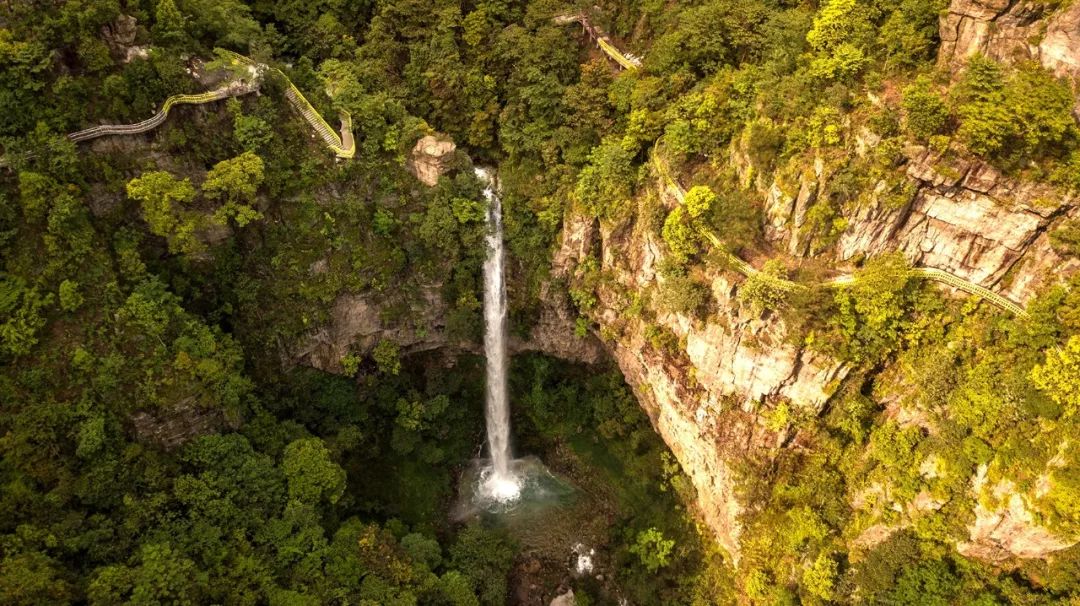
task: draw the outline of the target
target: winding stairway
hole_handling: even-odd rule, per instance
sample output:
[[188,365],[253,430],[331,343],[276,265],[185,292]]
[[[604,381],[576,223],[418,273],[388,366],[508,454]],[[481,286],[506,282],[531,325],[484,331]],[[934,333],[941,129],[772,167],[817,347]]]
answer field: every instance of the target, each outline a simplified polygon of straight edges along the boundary
[[[99,125],[68,134],[67,138],[74,142],[82,142],[106,136],[137,135],[155,129],[165,122],[172,108],[177,105],[196,105],[210,103],[255,92],[259,89],[259,80],[267,71],[286,83],[285,98],[301,115],[326,146],[340,158],[352,158],[355,154],[355,142],[352,131],[351,115],[344,111],[340,112],[341,127],[340,135],[328,124],[300,91],[282,71],[258,62],[232,51],[218,50],[230,62],[232,67],[248,66],[254,77],[250,80],[234,79],[220,88],[200,94],[179,94],[168,97],[158,112],[148,119],[133,124]],[[0,166],[6,165],[4,159],[0,157]]]

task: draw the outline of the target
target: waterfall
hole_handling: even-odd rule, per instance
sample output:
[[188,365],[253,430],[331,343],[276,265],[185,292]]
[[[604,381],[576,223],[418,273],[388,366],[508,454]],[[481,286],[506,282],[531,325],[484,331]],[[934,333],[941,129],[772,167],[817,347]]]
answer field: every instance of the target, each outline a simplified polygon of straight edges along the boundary
[[507,386],[507,301],[505,289],[504,250],[501,209],[497,177],[484,168],[475,168],[476,174],[485,184],[484,196],[488,202],[487,221],[487,234],[488,254],[484,264],[484,306],[485,329],[484,344],[486,360],[486,404],[485,408],[487,437],[492,465],[482,473],[483,492],[498,501],[512,501],[518,497],[521,489],[520,481],[511,468],[510,425]]

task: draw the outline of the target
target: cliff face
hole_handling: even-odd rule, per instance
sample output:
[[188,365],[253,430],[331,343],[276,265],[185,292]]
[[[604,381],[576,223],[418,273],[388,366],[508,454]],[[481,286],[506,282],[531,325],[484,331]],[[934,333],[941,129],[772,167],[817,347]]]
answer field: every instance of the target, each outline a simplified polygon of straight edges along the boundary
[[[555,256],[554,272],[571,283],[585,257],[598,246],[602,251],[601,271],[615,280],[599,289],[599,304],[592,316],[612,338],[604,343],[649,415],[696,488],[701,514],[728,552],[737,554],[742,506],[737,497],[735,463],[779,447],[783,437],[765,427],[761,412],[785,399],[816,414],[848,370],[842,365],[784,341],[784,327],[777,322],[757,319],[744,313],[734,298],[738,288],[718,273],[709,277],[716,309],[705,321],[695,321],[678,314],[661,315],[652,322],[625,312],[625,293],[642,291],[660,280],[655,268],[664,253],[653,235],[634,223],[604,230],[592,219],[571,216],[564,225],[563,244]],[[657,331],[671,331],[667,346],[656,338]]]
[[[410,313],[408,322],[385,320],[381,298],[371,293],[349,293],[340,295],[333,303],[328,322],[308,333],[290,349],[288,363],[300,364],[333,373],[343,373],[342,359],[350,352],[361,355],[368,355],[381,340],[389,340],[398,345],[402,354],[407,355],[435,349],[447,349],[482,355],[481,346],[477,343],[451,339],[446,333],[447,308],[437,287],[429,287],[421,292]],[[575,315],[566,302],[552,298],[542,311],[529,339],[511,338],[509,344],[510,353],[537,351],[562,359],[589,364],[598,363],[605,355],[598,340],[590,334],[582,337],[575,335]]]
[[[714,308],[703,320],[663,313],[647,321],[626,312],[626,292],[641,292],[664,283],[656,269],[667,249],[653,234],[634,223],[601,227],[588,219],[568,218],[553,271],[572,284],[585,257],[594,254],[604,275],[597,308],[588,313],[599,326],[607,347],[697,489],[701,513],[726,548],[738,559],[741,512],[746,504],[739,503],[736,470],[747,461],[767,459],[790,437],[767,429],[766,414],[781,402],[810,414],[820,412],[849,370],[842,364],[788,342],[785,325],[777,318],[759,319],[742,311],[735,297],[740,285],[717,273],[708,275]],[[915,266],[942,270],[1024,304],[1041,288],[1080,269],[1080,262],[1059,256],[1050,245],[1048,233],[1065,219],[1080,215],[1075,199],[1048,185],[1010,178],[983,161],[947,159],[923,148],[906,149],[900,189],[882,180],[857,207],[841,209],[846,226],[833,247],[814,252],[805,229],[808,211],[826,194],[831,174],[822,159],[791,183],[761,182],[734,147],[730,161],[746,186],[756,190],[764,204],[764,235],[777,255],[817,256],[843,272],[857,259],[899,250]],[[1080,49],[1063,42],[1080,26],[1080,11],[1070,8],[1048,17],[1041,8],[1023,4],[993,6],[957,1],[942,19],[942,62],[958,69],[972,53],[981,52],[1006,60],[1037,58],[1063,75],[1073,75]],[[1037,495],[1018,494],[1009,484],[994,487],[996,507],[977,506],[968,539],[957,546],[964,554],[988,560],[1043,557],[1074,544],[1040,526],[1025,502]],[[912,503],[893,505],[914,512],[942,507],[926,494]],[[883,540],[899,526],[876,523],[867,544]],[[977,498],[992,491],[972,477],[971,495]],[[1039,44],[1029,42],[1039,26],[1046,24],[1046,35]],[[853,152],[861,155],[874,146],[864,140]],[[659,332],[673,335],[666,346],[656,336]]]
[[[530,339],[514,341],[515,350],[533,349],[571,360],[594,362],[608,354],[616,363],[697,490],[700,513],[720,542],[738,560],[743,504],[739,501],[738,470],[746,461],[766,460],[789,442],[790,434],[768,428],[767,413],[782,403],[810,416],[819,413],[850,371],[847,366],[791,342],[779,318],[748,313],[736,300],[740,282],[716,270],[703,277],[711,287],[711,311],[701,320],[671,313],[649,317],[631,310],[630,298],[664,284],[657,268],[667,250],[652,231],[631,220],[611,227],[583,217],[568,216],[552,264],[553,281],[543,290],[543,314]],[[900,199],[893,184],[875,183],[868,201],[842,211],[847,225],[834,245],[816,255],[842,270],[859,258],[900,250],[914,266],[940,269],[1024,304],[1045,284],[1080,269],[1080,261],[1060,257],[1050,246],[1048,234],[1063,219],[1080,215],[1076,201],[1050,186],[1008,178],[984,162],[948,159],[922,148],[906,149]],[[941,19],[939,64],[958,71],[969,56],[979,52],[1004,61],[1035,59],[1062,76],[1080,76],[1080,45],[1071,43],[1080,30],[1080,5],[1051,14],[1041,5],[990,0],[955,0]],[[347,350],[367,351],[383,338],[393,339],[407,352],[446,346],[475,350],[475,346],[447,342],[440,322],[445,310],[435,291],[426,295],[412,329],[383,324],[375,301],[363,295],[343,295],[335,304],[331,323],[309,335],[295,351],[296,360],[336,373]],[[1041,527],[1024,502],[1028,498],[1004,483],[989,489],[977,476],[970,482],[973,497],[994,492],[994,506],[976,506],[968,540],[957,545],[963,554],[988,560],[1043,557],[1073,544]],[[804,229],[809,211],[825,193],[830,177],[828,167],[820,160],[793,185],[754,180],[746,162],[734,149],[730,164],[744,176],[743,183],[758,190],[765,209],[764,235],[779,255],[811,256],[810,241]],[[603,339],[574,337],[576,315],[560,289],[581,282],[594,259],[602,276],[595,307],[585,312]],[[876,522],[853,543],[867,545],[880,542],[899,526]],[[934,510],[943,505],[924,493],[911,503],[894,505],[907,511]],[[863,155],[875,144],[861,139],[853,152]],[[434,161],[430,173],[446,170]]]
[[[608,227],[588,218],[572,217],[565,221],[562,244],[555,256],[554,273],[571,284],[583,277],[586,257],[598,258],[601,274],[597,306],[588,314],[605,336],[605,346],[697,489],[700,512],[723,546],[738,560],[741,513],[746,505],[738,499],[738,469],[748,462],[767,460],[792,437],[767,427],[768,413],[782,403],[806,415],[818,415],[850,370],[841,363],[789,342],[785,325],[776,317],[759,318],[741,308],[736,297],[740,284],[717,271],[705,276],[711,287],[713,309],[701,320],[670,313],[647,319],[628,312],[627,293],[639,293],[664,283],[657,269],[667,249],[654,233],[633,222]],[[855,256],[901,251],[916,265],[941,269],[1021,301],[1029,300],[1038,286],[1076,268],[1076,262],[1060,259],[1048,245],[1047,227],[1074,210],[1073,201],[1044,186],[1012,181],[983,164],[942,167],[926,153],[912,160],[906,172],[914,192],[906,204],[891,208],[880,200],[850,215],[848,228],[830,254],[838,266]],[[1039,526],[1021,494],[997,487],[999,507],[977,506],[968,540],[957,546],[963,554],[996,562],[1009,557],[1042,557],[1074,544]],[[777,184],[764,189],[771,238],[780,251],[798,249],[798,217],[813,200],[823,172],[801,183],[797,196],[785,199]],[[865,546],[881,541],[903,525],[875,524],[855,542]],[[942,507],[926,493],[911,503],[892,504],[906,512],[930,511]],[[985,488],[973,477],[972,496],[978,498]],[[666,342],[656,335],[671,334]]]
[[909,162],[906,172],[913,193],[905,204],[895,207],[878,198],[848,214],[849,227],[840,237],[836,251],[837,260],[843,262],[861,255],[875,255],[891,251],[901,251],[913,265],[940,269],[1023,302],[1030,298],[1044,281],[1053,277],[1047,272],[1074,268],[1077,261],[1060,258],[1050,247],[1046,234],[1048,227],[1064,215],[1074,212],[1074,200],[1048,185],[1007,179],[991,166],[980,162],[956,160],[946,163],[932,153],[921,151]]
[[954,0],[940,18],[939,32],[941,45],[938,57],[939,64],[954,69],[962,66],[968,57],[980,53],[1001,61],[1035,60],[1060,76],[1078,76],[1080,70],[1080,6],[1067,3],[1064,8],[1055,11],[1046,3],[1006,0]]

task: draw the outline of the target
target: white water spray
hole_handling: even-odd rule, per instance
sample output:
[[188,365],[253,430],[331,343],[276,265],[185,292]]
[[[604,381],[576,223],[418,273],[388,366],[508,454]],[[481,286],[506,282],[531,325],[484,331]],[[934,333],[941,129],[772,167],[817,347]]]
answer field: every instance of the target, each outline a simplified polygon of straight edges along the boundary
[[520,495],[523,483],[511,468],[509,405],[507,390],[507,349],[506,342],[507,302],[505,289],[504,256],[501,208],[497,178],[486,169],[475,168],[476,175],[486,184],[484,195],[488,202],[487,220],[489,252],[484,264],[484,287],[485,347],[487,382],[486,405],[486,429],[492,465],[481,472],[481,492],[490,498],[500,502],[515,501]]

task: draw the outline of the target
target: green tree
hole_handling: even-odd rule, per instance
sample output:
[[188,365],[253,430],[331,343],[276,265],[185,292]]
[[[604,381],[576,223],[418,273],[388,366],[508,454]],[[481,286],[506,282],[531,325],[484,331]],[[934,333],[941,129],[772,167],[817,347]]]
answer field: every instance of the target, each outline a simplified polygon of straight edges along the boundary
[[914,295],[909,264],[901,254],[897,253],[873,258],[855,276],[851,285],[838,289],[835,296],[838,312],[832,322],[838,329],[844,340],[842,348],[846,356],[859,361],[874,361],[893,350],[906,330],[906,318],[912,304]]
[[804,569],[802,577],[803,588],[812,595],[823,600],[831,600],[838,575],[838,567],[836,561],[826,553],[820,553],[812,565]]
[[507,576],[509,572],[514,552],[510,544],[499,534],[484,528],[477,523],[472,523],[459,533],[457,539],[450,549],[450,566],[454,569],[461,571],[469,578],[481,604],[488,606],[500,606],[505,604],[507,591]]
[[948,108],[944,100],[933,91],[930,80],[925,77],[920,77],[912,84],[903,89],[904,125],[911,134],[919,139],[925,140],[943,131],[949,116]]
[[284,450],[282,465],[287,481],[289,498],[314,506],[324,500],[332,504],[337,502],[344,493],[346,483],[344,470],[332,461],[330,452],[320,438],[306,438],[291,442]]
[[176,45],[185,41],[186,35],[184,29],[185,21],[174,0],[158,0],[154,11],[155,22],[151,29],[153,35],[156,42],[164,46]]
[[589,154],[589,162],[579,173],[575,194],[577,198],[589,213],[597,217],[612,218],[620,212],[629,208],[630,198],[635,177],[635,171],[632,163],[633,153],[625,149],[618,138],[608,137]]
[[401,369],[400,352],[400,347],[396,342],[385,339],[381,339],[372,351],[372,358],[375,362],[380,373],[391,375],[398,375]]
[[105,567],[99,570],[89,585],[88,592],[89,602],[94,606],[117,606],[121,604],[175,606],[186,606],[198,604],[204,591],[204,580],[192,561],[167,543],[153,543],[142,546],[139,552],[136,566],[131,567],[119,565]]
[[219,201],[223,204],[214,214],[214,220],[223,226],[232,218],[240,228],[253,221],[261,219],[263,215],[253,208],[258,188],[264,178],[264,164],[262,159],[250,150],[237,157],[217,163],[208,173],[201,190],[210,199]]
[[440,577],[438,584],[438,593],[448,602],[450,606],[480,606],[480,602],[472,588],[468,577],[457,570],[447,572]]
[[635,554],[650,573],[654,573],[670,564],[670,557],[675,544],[674,540],[666,539],[661,531],[653,526],[637,534],[635,542],[630,548],[630,552]]
[[65,578],[59,563],[43,553],[35,551],[6,554],[0,561],[0,602],[12,605],[50,605],[71,604],[75,599],[75,594],[71,585]]
[[267,122],[256,116],[237,114],[234,118],[234,136],[246,152],[254,152],[266,147],[272,141],[274,137],[271,127]]
[[680,263],[684,263],[691,257],[699,253],[701,244],[701,237],[694,222],[688,216],[683,206],[678,206],[671,211],[665,220],[662,230],[662,236],[673,256]]
[[828,80],[850,78],[857,74],[869,61],[864,48],[874,32],[868,20],[869,11],[855,0],[830,0],[819,9],[814,19],[813,26],[807,34],[806,39],[810,46],[816,53],[810,64],[810,71],[814,76]]
[[1034,384],[1062,407],[1067,417],[1074,417],[1080,409],[1080,335],[1073,335],[1063,347],[1046,352],[1045,363],[1032,368],[1031,377]]
[[755,315],[759,315],[766,310],[776,309],[786,300],[788,291],[780,282],[786,279],[787,269],[779,259],[771,259],[765,263],[760,272],[750,275],[740,286],[736,294],[737,299],[741,304],[748,305]]
[[709,299],[711,294],[707,286],[698,282],[683,272],[679,272],[665,277],[661,287],[659,301],[663,309],[683,314],[695,314],[704,306]]
[[129,197],[140,202],[144,218],[153,234],[166,238],[170,252],[191,254],[201,251],[204,247],[195,235],[199,224],[198,214],[183,208],[195,199],[196,192],[188,179],[181,180],[164,171],[151,171],[130,181],[126,189]]
[[0,273],[0,353],[16,356],[27,354],[38,341],[37,333],[46,324],[46,318],[43,313],[54,300],[52,293],[41,294],[36,287],[30,287],[21,278]]
[[75,311],[82,306],[84,299],[79,290],[79,283],[71,280],[65,280],[60,284],[59,291],[59,300],[61,308],[66,311],[71,312]]
[[686,212],[691,219],[698,219],[708,216],[711,212],[718,199],[715,193],[708,186],[694,186],[686,193],[684,201]]

